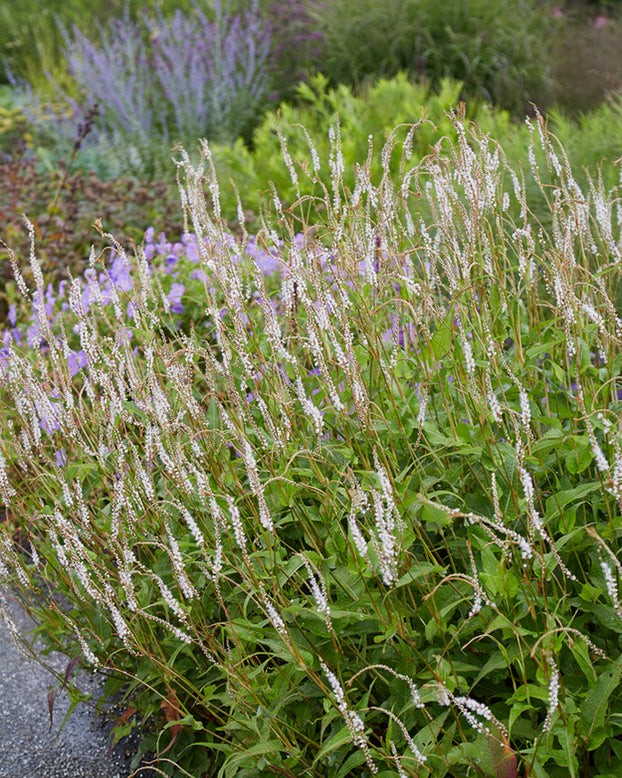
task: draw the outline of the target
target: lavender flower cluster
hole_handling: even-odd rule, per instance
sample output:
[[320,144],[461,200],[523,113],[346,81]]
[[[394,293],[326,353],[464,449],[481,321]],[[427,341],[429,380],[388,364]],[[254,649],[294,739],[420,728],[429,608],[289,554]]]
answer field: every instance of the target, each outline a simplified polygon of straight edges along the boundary
[[[182,314],[185,309],[182,299],[187,288],[180,280],[179,264],[184,260],[198,266],[188,274],[190,279],[206,280],[204,271],[199,268],[199,248],[195,234],[184,234],[178,242],[169,242],[164,232],[156,234],[154,228],[149,228],[144,235],[144,255],[148,263],[148,272],[150,277],[156,265],[172,280],[166,298],[172,314]],[[71,307],[68,280],[61,280],[56,288],[50,283],[43,294],[33,300],[29,324],[18,325],[16,304],[10,304],[8,310],[8,322],[10,326],[1,334],[0,359],[0,368],[6,364],[11,343],[21,347],[45,350],[45,340],[37,310],[43,311],[52,328]],[[76,279],[80,289],[80,303],[85,313],[89,312],[93,301],[99,301],[104,307],[111,304],[116,293],[132,291],[134,282],[131,268],[126,258],[112,248],[108,268],[99,274],[92,266],[85,270],[83,277]],[[276,251],[272,253],[257,245],[256,239],[252,235],[246,247],[245,255],[253,259],[266,275],[280,272],[280,265]],[[82,350],[69,351],[68,364],[71,373],[74,377],[81,367],[86,367],[86,356]],[[240,248],[231,235],[229,245],[232,252],[239,252]],[[133,319],[133,304],[131,300],[127,303],[127,317]],[[124,330],[116,335],[131,339],[131,332]]]
[[[187,279],[200,281],[210,285],[206,272],[200,266],[200,247],[195,234],[184,233],[179,241],[171,242],[164,232],[157,234],[152,226],[144,234],[143,249],[150,277],[156,267],[163,274],[163,285],[167,290],[163,303],[173,315],[182,315],[186,309]],[[0,335],[0,370],[7,364],[11,344],[32,349],[47,350],[38,310],[44,313],[52,328],[72,306],[69,281],[61,280],[56,289],[50,282],[43,293],[33,295],[31,316],[27,324],[18,324],[16,304],[11,304],[8,309],[8,326]],[[99,274],[92,265],[76,281],[79,286],[79,298],[82,309],[87,314],[95,301],[106,307],[113,303],[119,293],[130,293],[133,288],[132,270],[127,257],[111,248],[108,268]],[[287,272],[287,266],[283,259],[285,252],[283,240],[266,247],[252,234],[243,245],[230,233],[226,237],[228,251],[235,262],[249,261],[255,264],[265,278],[282,278]],[[389,318],[391,327],[383,333],[383,341],[404,348],[412,347],[416,340],[412,322],[404,322],[392,313]],[[336,272],[335,256],[318,242],[313,248],[318,264],[327,277]],[[70,372],[73,377],[87,365],[87,357],[82,349],[70,349],[67,359]],[[293,239],[294,249],[309,251],[306,236],[299,232]],[[116,331],[116,338],[131,343],[133,333],[127,327]],[[285,307],[278,295],[273,298],[276,313],[286,315]],[[362,277],[369,273],[365,260],[361,260],[358,270]],[[133,319],[134,303],[129,299],[126,312],[129,319]],[[318,370],[311,370],[309,375],[315,375]],[[73,332],[79,333],[76,324]]]
[[[72,142],[95,104],[98,108],[96,121],[82,148],[92,148],[107,158],[111,174],[156,172],[158,161],[148,156],[167,155],[176,141],[193,145],[200,136],[230,144],[240,137],[247,137],[265,108],[289,89],[292,71],[285,52],[308,50],[305,61],[316,54],[318,33],[306,32],[302,23],[310,20],[304,0],[292,0],[286,9],[271,9],[270,15],[263,14],[256,0],[236,14],[230,11],[227,1],[215,0],[208,12],[206,4],[194,4],[191,14],[178,10],[169,18],[161,10],[143,11],[139,21],[132,21],[127,10],[124,17],[99,27],[99,41],[92,40],[76,27],[70,31],[62,29],[68,70],[77,87],[78,99],[54,82],[55,99],[52,104],[43,103],[29,84],[12,79],[26,116],[58,141]],[[298,23],[294,30],[286,24],[292,14]],[[305,74],[296,72],[299,81]]]

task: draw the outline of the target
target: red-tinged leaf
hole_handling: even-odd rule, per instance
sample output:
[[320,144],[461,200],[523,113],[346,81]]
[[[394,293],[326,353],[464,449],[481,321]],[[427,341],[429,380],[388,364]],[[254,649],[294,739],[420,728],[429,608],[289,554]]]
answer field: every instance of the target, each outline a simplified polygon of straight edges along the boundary
[[135,707],[128,707],[121,716],[118,723],[126,723],[127,721],[137,710]]
[[69,662],[66,669],[63,681],[63,684],[66,688],[67,683],[79,661],[79,657],[76,657]]
[[[179,720],[182,716],[181,705],[174,690],[167,686],[167,699],[162,701],[161,707],[164,711],[167,723],[171,723]],[[171,740],[168,746],[162,751],[157,754],[161,757],[171,749],[178,735],[183,726],[174,724],[171,727]]]
[[53,712],[56,694],[56,690],[54,687],[50,687],[48,691],[47,700],[48,698],[48,706],[50,718],[50,726],[49,731],[51,732],[53,725]]
[[512,750],[505,734],[497,729],[496,733],[488,735],[488,743],[493,759],[496,774],[496,778],[517,778],[518,774],[518,770],[516,756]]
[[137,712],[137,708],[129,706],[123,713],[116,722],[114,727],[111,733],[112,741],[108,751],[105,757],[109,757],[113,750],[117,741],[120,739],[118,733],[115,738],[115,731],[119,728],[124,726],[132,715]]

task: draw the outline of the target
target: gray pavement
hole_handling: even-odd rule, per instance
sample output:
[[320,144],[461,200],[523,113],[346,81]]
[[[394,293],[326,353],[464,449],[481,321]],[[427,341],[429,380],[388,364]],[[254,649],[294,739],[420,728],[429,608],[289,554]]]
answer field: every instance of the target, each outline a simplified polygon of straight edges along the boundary
[[[95,721],[95,706],[102,679],[85,672],[79,675],[76,684],[81,690],[94,694],[94,699],[90,705],[79,703],[61,732],[60,727],[70,706],[66,691],[58,691],[54,705],[54,723],[51,732],[48,702],[48,691],[51,685],[57,684],[56,679],[45,667],[20,652],[16,646],[7,626],[0,616],[0,778],[128,778],[134,775],[138,778],[148,778],[155,775],[154,771],[143,768],[135,772],[130,769],[131,759],[137,748],[137,735],[120,741],[110,752],[110,732],[112,724],[103,717]],[[32,629],[33,624],[28,617],[10,598],[10,593],[5,592],[19,631],[23,634]],[[53,653],[43,658],[46,663],[64,674],[68,661],[62,654]],[[42,647],[36,642],[35,651]]]

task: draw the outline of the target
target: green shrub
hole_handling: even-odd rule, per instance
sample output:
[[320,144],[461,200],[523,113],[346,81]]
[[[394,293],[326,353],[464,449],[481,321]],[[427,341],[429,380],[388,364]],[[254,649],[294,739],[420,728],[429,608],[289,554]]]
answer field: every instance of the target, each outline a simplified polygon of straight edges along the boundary
[[[438,91],[432,91],[426,82],[411,82],[405,74],[401,73],[391,79],[383,79],[357,93],[345,85],[330,89],[324,76],[317,76],[299,87],[297,104],[283,103],[277,112],[270,112],[254,133],[251,150],[238,141],[231,147],[214,145],[212,149],[215,167],[221,184],[220,202],[225,216],[234,220],[237,210],[236,190],[227,183],[233,181],[246,207],[259,215],[262,205],[270,207],[272,198],[268,183],[273,182],[285,207],[289,207],[300,197],[324,197],[323,187],[331,188],[331,178],[329,130],[338,117],[344,170],[343,184],[350,192],[354,192],[356,165],[368,158],[373,182],[377,182],[382,174],[381,150],[388,137],[398,125],[404,125],[396,132],[401,139],[405,137],[411,124],[425,118],[412,136],[413,164],[429,153],[443,137],[456,138],[455,130],[446,112],[458,105],[461,83],[443,80]],[[508,114],[471,102],[468,115],[496,137],[513,132]],[[279,126],[292,162],[290,166],[284,158],[278,133]],[[391,173],[397,173],[400,166],[399,155],[393,154],[389,163]],[[309,138],[317,153],[319,173],[315,173],[310,151]],[[307,219],[323,218],[322,213],[309,204]],[[291,170],[295,171],[298,184],[293,183]],[[307,172],[299,164],[305,161]]]
[[[207,156],[203,173],[182,154],[183,196],[198,240],[187,239],[171,268],[166,245],[154,253],[151,234],[132,260],[118,247],[107,277],[94,262],[88,277],[51,299],[33,257],[34,292],[15,277],[25,296],[0,351],[0,495],[6,507],[0,546],[0,576],[35,618],[48,644],[109,674],[108,691],[125,691],[127,705],[156,726],[142,745],[159,752],[158,770],[175,776],[415,776],[616,776],[622,769],[620,564],[617,551],[622,528],[621,323],[611,299],[620,285],[617,191],[580,190],[562,162],[556,190],[549,193],[554,229],[532,230],[524,187],[495,144],[453,119],[454,140],[411,169],[408,147],[397,175],[390,172],[394,136],[384,151],[384,176],[375,182],[363,155],[351,195],[343,185],[337,139],[331,145],[335,184],[313,207],[323,206],[318,228],[299,234],[292,214],[267,222],[261,235],[236,242],[218,214],[217,185]],[[539,124],[544,160],[554,169],[564,154]],[[0,611],[11,626],[10,606],[0,588]],[[307,202],[292,212],[304,220]]]
[[511,2],[495,0],[453,0],[441,3],[436,0],[391,0],[382,4],[371,0],[327,0],[318,19],[326,44],[322,69],[332,83],[360,83],[371,77],[390,77],[401,71],[429,78],[435,86],[444,78],[449,77],[463,82],[465,93],[522,115],[531,100],[542,105],[552,98],[550,40],[557,23],[550,13],[550,6],[526,0]]
[[577,169],[586,169],[593,177],[599,169],[603,172],[606,187],[617,185],[620,180],[619,161],[622,157],[622,97],[613,95],[589,112],[581,115],[575,120],[567,118],[557,111],[551,112],[550,121],[551,128],[566,149],[569,157]]
[[[549,132],[560,141],[563,150],[559,155],[559,164],[566,170],[560,177],[555,166],[542,149],[535,123],[530,126],[529,119],[520,127],[512,127],[504,137],[504,147],[511,167],[524,171],[527,191],[535,230],[541,224],[548,232],[552,227],[554,208],[552,197],[570,167],[580,189],[588,191],[590,179],[602,179],[605,191],[620,184],[620,169],[618,160],[622,157],[622,115],[620,97],[612,96],[600,106],[574,120],[557,111],[551,111],[546,120]],[[533,161],[539,168],[537,176],[532,175]]]
[[[555,104],[558,109],[574,116],[591,110],[599,105],[612,93],[622,90],[622,62],[619,55],[619,43],[622,32],[622,17],[619,13],[614,16],[599,17],[580,6],[568,10],[567,21],[553,43],[553,74],[556,85],[555,94]],[[619,0],[614,0],[621,10]]]
[[21,109],[16,103],[14,92],[10,87],[0,85],[0,155],[5,156],[12,153],[17,155],[23,150],[27,143],[32,143],[32,136],[29,130],[29,122]]

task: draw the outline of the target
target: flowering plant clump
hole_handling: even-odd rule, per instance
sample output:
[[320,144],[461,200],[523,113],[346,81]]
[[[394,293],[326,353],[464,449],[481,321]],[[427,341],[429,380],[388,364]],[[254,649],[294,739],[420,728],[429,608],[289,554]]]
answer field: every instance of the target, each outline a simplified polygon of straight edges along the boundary
[[[621,321],[612,297],[619,282],[621,244],[613,193],[594,183],[584,192],[542,121],[531,123],[532,138],[554,172],[554,187],[542,187],[551,207],[551,231],[533,229],[523,177],[507,166],[501,147],[452,116],[456,139],[413,166],[408,135],[396,175],[389,170],[396,134],[382,150],[380,179],[371,179],[371,160],[358,164],[354,189],[345,187],[339,133],[331,133],[330,179],[320,199],[285,212],[276,189],[261,231],[250,236],[239,204],[240,238],[230,234],[220,211],[219,190],[207,143],[198,167],[180,150],[180,191],[187,228],[178,243],[150,230],[133,257],[117,242],[106,266],[92,254],[89,271],[57,288],[47,286],[33,246],[29,259],[35,288],[28,288],[13,255],[15,281],[25,300],[14,301],[0,354],[0,496],[4,505],[0,558],[1,581],[40,623],[38,630],[51,646],[108,675],[106,693],[123,693],[127,707],[115,735],[148,721],[141,748],[156,753],[156,767],[162,774],[200,776],[433,776],[602,775],[620,772],[620,618],[618,546],[622,506]],[[293,177],[317,177],[312,164],[295,169],[284,141],[282,150]],[[0,609],[19,643],[7,596],[1,594]],[[309,230],[303,214],[321,206],[321,218]],[[533,153],[535,181],[543,180]]]
[[57,85],[54,103],[43,101],[31,85],[14,80],[24,110],[39,132],[52,138],[57,146],[61,137],[70,145],[81,123],[97,108],[94,126],[85,140],[82,156],[89,160],[89,149],[99,167],[105,161],[108,175],[114,177],[131,174],[154,177],[170,168],[170,150],[176,142],[189,142],[200,136],[231,144],[239,136],[248,135],[267,102],[270,90],[271,28],[267,18],[261,14],[256,0],[240,13],[231,13],[228,5],[216,0],[212,8],[194,4],[191,14],[178,9],[170,18],[158,10],[143,13],[139,21],[132,21],[127,10],[125,16],[99,27],[99,41],[92,40],[76,26],[70,31],[63,30],[65,45],[64,55],[77,97]]

